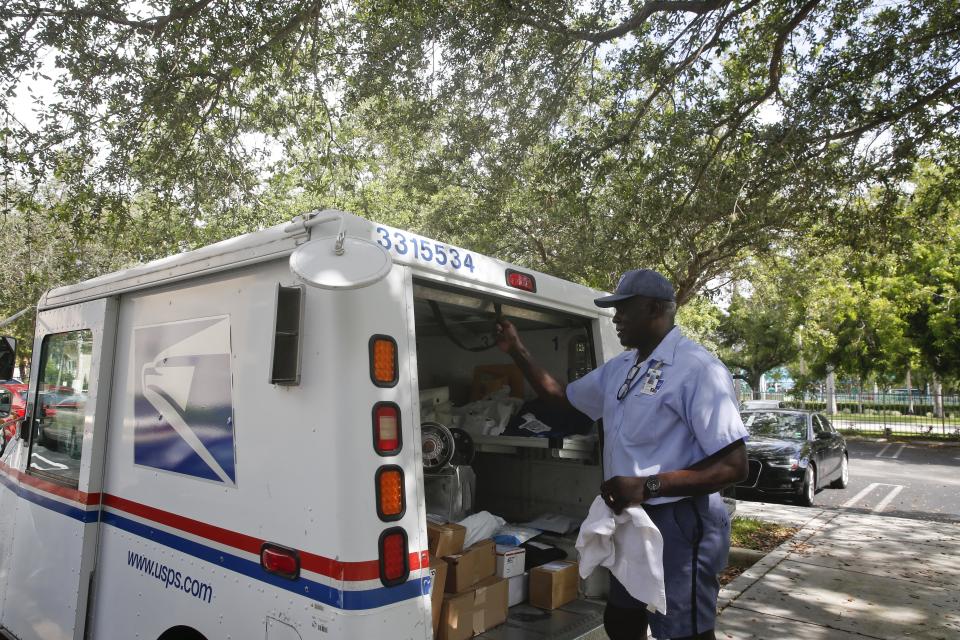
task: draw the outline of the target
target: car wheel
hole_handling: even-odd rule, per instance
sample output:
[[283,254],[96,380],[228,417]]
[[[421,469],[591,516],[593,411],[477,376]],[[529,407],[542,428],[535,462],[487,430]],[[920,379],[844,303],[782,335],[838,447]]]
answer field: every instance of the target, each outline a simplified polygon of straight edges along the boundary
[[800,505],[809,507],[814,505],[814,498],[816,491],[816,472],[813,466],[808,466],[805,473],[804,481],[799,499]]
[[829,485],[833,488],[843,489],[847,487],[849,482],[849,470],[848,455],[844,453],[841,461],[840,476]]

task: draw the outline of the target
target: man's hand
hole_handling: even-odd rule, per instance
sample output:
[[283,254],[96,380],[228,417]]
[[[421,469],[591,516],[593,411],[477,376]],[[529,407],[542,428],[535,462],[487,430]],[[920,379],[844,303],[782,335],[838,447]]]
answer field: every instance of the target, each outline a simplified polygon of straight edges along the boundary
[[632,505],[642,503],[646,498],[646,477],[632,477],[616,476],[602,483],[600,490],[604,502],[618,515],[626,508]]
[[[691,496],[704,495],[715,492],[745,479],[747,474],[747,465],[746,448],[743,440],[739,440],[685,469],[658,473],[660,481],[659,496]],[[646,488],[647,477],[630,477],[616,476],[601,484],[601,495],[604,501],[615,513],[619,514],[626,507],[643,503],[649,498]]]
[[509,354],[513,353],[522,348],[522,344],[515,326],[508,320],[500,318],[497,323],[496,343],[499,349],[505,353]]

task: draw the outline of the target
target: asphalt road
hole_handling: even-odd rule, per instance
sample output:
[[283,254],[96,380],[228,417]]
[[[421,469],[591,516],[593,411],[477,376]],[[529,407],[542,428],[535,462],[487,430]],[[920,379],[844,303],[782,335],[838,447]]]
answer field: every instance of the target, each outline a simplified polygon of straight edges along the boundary
[[[853,439],[847,438],[850,457],[850,481],[846,490],[826,488],[816,494],[815,505],[863,513],[960,523],[960,446],[937,445],[920,442],[908,443]],[[755,500],[774,501],[770,498],[751,498]],[[739,500],[749,499],[738,495]]]

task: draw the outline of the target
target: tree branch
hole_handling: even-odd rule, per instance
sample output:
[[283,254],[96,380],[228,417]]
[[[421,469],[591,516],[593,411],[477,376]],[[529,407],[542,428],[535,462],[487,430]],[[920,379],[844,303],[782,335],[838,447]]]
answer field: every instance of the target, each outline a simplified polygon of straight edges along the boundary
[[516,10],[511,7],[511,12],[518,23],[540,30],[565,36],[569,38],[599,44],[624,36],[640,27],[652,16],[657,13],[692,13],[700,15],[714,11],[732,2],[732,0],[701,0],[691,1],[671,0],[661,1],[650,0],[641,6],[635,14],[615,27],[601,31],[573,30],[562,24],[553,24],[533,18]]
[[8,14],[14,18],[23,18],[34,19],[42,17],[50,17],[74,19],[95,18],[117,25],[158,33],[168,24],[173,21],[195,16],[216,0],[197,0],[196,2],[174,10],[167,14],[138,20],[131,19],[124,15],[113,14],[94,9],[88,9],[82,8],[61,10],[37,6],[30,12]]
[[[761,0],[751,0],[741,7],[727,15],[721,17],[715,26],[711,38],[698,47],[660,78],[652,92],[646,97],[631,119],[626,131],[608,141],[589,155],[596,157],[618,145],[629,142],[652,105],[656,98],[669,88],[678,76],[701,57],[704,52],[717,46],[724,29],[731,21],[745,13],[758,4]],[[675,44],[696,22],[696,20],[688,24],[667,47],[663,48],[663,56],[672,49]]]
[[828,134],[817,139],[816,142],[829,142],[862,134],[878,126],[892,122],[917,111],[940,98],[949,94],[951,90],[960,85],[960,75],[951,78],[933,91],[900,110],[879,110],[876,117],[860,126],[854,128]]
[[728,124],[730,125],[715,145],[710,155],[700,168],[696,177],[680,206],[684,207],[699,187],[708,169],[716,158],[723,146],[732,135],[738,131],[740,126],[758,107],[775,94],[779,93],[779,86],[782,75],[782,59],[784,50],[790,35],[809,15],[822,0],[809,0],[788,23],[778,30],[778,36],[774,44],[768,67],[768,83],[763,93],[749,104],[740,114],[736,112],[719,124],[715,129]]

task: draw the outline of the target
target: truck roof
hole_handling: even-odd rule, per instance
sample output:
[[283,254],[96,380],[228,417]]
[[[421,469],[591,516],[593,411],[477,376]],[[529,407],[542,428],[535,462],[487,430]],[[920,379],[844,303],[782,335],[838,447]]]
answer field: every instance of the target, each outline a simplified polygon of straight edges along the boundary
[[[417,276],[508,296],[567,310],[587,311],[591,315],[612,315],[612,310],[594,307],[593,300],[604,293],[589,287],[532,270],[396,228],[377,223],[343,212],[345,230],[348,236],[368,239],[386,247],[394,263],[411,266]],[[38,309],[48,309],[150,288],[289,256],[297,247],[313,237],[336,236],[336,225],[320,225],[308,230],[299,216],[293,221],[215,243],[195,250],[177,254],[74,284],[51,289],[39,300]],[[530,293],[507,286],[508,271],[518,271],[533,277],[536,283],[536,293]]]

